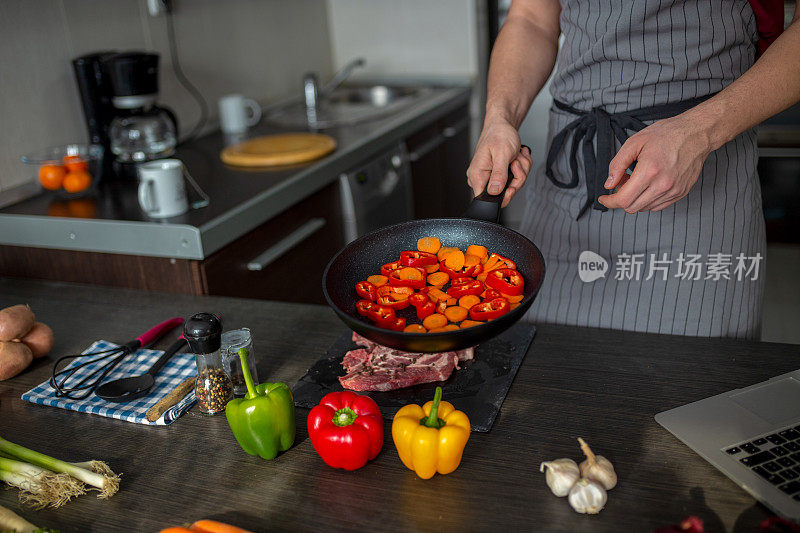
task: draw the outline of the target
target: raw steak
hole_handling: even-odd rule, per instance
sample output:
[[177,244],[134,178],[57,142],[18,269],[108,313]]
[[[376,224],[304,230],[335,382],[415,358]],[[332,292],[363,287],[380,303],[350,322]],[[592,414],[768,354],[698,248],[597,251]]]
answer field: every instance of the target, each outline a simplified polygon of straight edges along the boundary
[[359,391],[387,391],[423,383],[446,380],[461,361],[473,359],[475,349],[469,348],[464,350],[435,353],[413,353],[400,351],[377,344],[354,332],[352,341],[362,347],[345,353],[342,363],[348,374],[339,378],[343,388]]

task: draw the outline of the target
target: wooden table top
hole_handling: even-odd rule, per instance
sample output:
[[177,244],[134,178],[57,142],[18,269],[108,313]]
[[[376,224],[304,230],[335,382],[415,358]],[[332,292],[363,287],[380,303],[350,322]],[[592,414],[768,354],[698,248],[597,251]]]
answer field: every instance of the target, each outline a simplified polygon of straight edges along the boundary
[[[57,510],[21,510],[14,491],[0,491],[0,502],[36,524],[67,532],[151,531],[208,517],[257,531],[356,529],[401,530],[627,531],[646,532],[694,514],[706,521],[706,531],[754,531],[769,511],[653,421],[657,412],[800,368],[800,346],[632,333],[609,330],[541,325],[491,432],[471,435],[460,467],[453,473],[423,481],[401,464],[389,433],[380,456],[354,473],[330,468],[316,455],[306,434],[307,410],[297,409],[297,437],[294,447],[271,462],[246,455],[238,446],[223,416],[207,417],[193,409],[169,427],[150,427],[21,402],[20,394],[49,377],[52,360],[39,360],[21,375],[0,384],[0,436],[65,460],[103,459],[123,475],[120,491],[107,502],[85,495]],[[0,279],[0,307],[25,302],[56,332],[54,354],[76,353],[100,338],[123,343],[166,317],[209,311],[221,314],[228,329],[244,326],[252,328],[260,380],[294,383],[346,328],[326,307],[229,298],[181,296],[94,287]],[[614,463],[620,482],[609,494],[608,506],[597,516],[577,515],[563,499],[551,495],[539,470],[540,462],[566,456],[580,461],[579,435]],[[172,337],[161,340],[160,349],[171,343]]]

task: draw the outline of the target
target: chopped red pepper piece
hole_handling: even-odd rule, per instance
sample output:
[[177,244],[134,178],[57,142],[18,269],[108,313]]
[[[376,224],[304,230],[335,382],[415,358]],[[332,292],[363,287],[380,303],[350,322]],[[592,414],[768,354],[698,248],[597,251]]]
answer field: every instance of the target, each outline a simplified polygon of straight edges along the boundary
[[418,319],[423,320],[427,317],[435,313],[436,309],[436,304],[435,304],[429,300],[421,306],[416,307],[416,312]]
[[510,296],[517,296],[523,293],[524,285],[524,281],[522,276],[517,270],[509,268],[494,269],[489,273],[486,279],[486,284],[490,287]]
[[388,329],[395,331],[402,331],[406,326],[406,318],[402,317],[396,317],[395,321],[388,325]]
[[380,327],[387,328],[397,319],[394,309],[385,306],[377,305],[377,306],[369,310],[368,317],[376,323]]
[[375,285],[368,281],[361,281],[356,284],[356,291],[359,296],[363,299],[374,301],[376,301],[377,295],[377,289]]
[[408,307],[410,303],[409,298],[414,294],[414,290],[410,287],[397,287],[388,285],[377,288],[377,304],[396,310],[400,310]]
[[477,321],[490,320],[497,318],[509,312],[510,308],[510,305],[507,299],[500,297],[477,304],[471,307],[469,311],[470,318]]
[[430,300],[426,293],[419,292],[412,295],[409,299],[410,304],[415,307],[419,307],[429,302]]
[[369,311],[378,306],[376,303],[365,299],[361,299],[356,304],[356,308],[358,313],[363,316],[369,316]]
[[417,289],[425,288],[427,274],[423,268],[417,267],[405,267],[394,270],[389,273],[389,285],[411,287]]
[[392,262],[382,265],[380,270],[382,275],[389,277],[390,273],[395,270],[402,268],[402,266],[399,261]]
[[469,295],[480,295],[484,290],[484,286],[482,282],[471,278],[457,278],[452,280],[450,288],[446,291],[448,296],[451,296],[455,298],[460,298]]
[[475,277],[483,271],[483,265],[479,263],[471,266],[465,266],[458,270],[454,270],[446,266],[445,261],[440,261],[440,270],[450,276],[451,280],[467,277]]
[[502,294],[498,291],[494,289],[488,289],[480,296],[486,300],[493,300],[493,299],[502,297]]
[[487,272],[500,268],[505,268],[516,269],[516,265],[514,261],[495,253],[492,253],[484,265],[484,271]]
[[400,263],[405,266],[420,267],[435,265],[438,261],[437,256],[431,253],[419,251],[402,251],[400,257]]

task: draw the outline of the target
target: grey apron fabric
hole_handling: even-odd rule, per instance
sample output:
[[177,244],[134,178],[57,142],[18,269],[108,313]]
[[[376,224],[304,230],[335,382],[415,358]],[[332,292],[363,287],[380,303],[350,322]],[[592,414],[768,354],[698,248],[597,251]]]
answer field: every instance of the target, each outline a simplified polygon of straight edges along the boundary
[[[587,199],[585,182],[575,188],[556,188],[545,175],[543,164],[532,175],[525,194],[527,206],[521,229],[543,252],[547,266],[546,279],[527,317],[533,321],[685,335],[759,337],[763,285],[765,242],[760,190],[756,170],[757,153],[755,131],[747,131],[707,157],[700,177],[688,196],[665,210],[630,215],[621,210],[590,210],[576,220]],[[606,112],[615,113],[688,100],[720,91],[753,64],[757,36],[755,18],[747,0],[701,0],[676,3],[656,0],[620,0],[568,1],[562,1],[561,26],[564,39],[551,88],[553,98],[585,112],[600,107]],[[578,274],[581,252],[594,252],[608,264],[604,276],[587,282]],[[565,183],[572,179],[570,140],[552,164],[554,177]],[[577,117],[554,106],[550,113],[549,142]],[[640,263],[638,276],[628,267],[632,258]],[[577,168],[584,169],[582,149],[577,151]]]

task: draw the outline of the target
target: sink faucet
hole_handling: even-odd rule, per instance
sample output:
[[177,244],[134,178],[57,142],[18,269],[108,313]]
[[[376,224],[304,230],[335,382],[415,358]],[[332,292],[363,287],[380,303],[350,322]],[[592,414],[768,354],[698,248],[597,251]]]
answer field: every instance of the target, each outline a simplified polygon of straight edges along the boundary
[[320,89],[316,73],[308,73],[303,76],[303,86],[306,115],[310,126],[314,126],[317,121],[317,110],[320,98],[323,98],[332,92],[342,84],[351,74],[356,68],[364,66],[367,61],[363,58],[357,58],[347,64],[338,72],[333,77],[325,86]]

